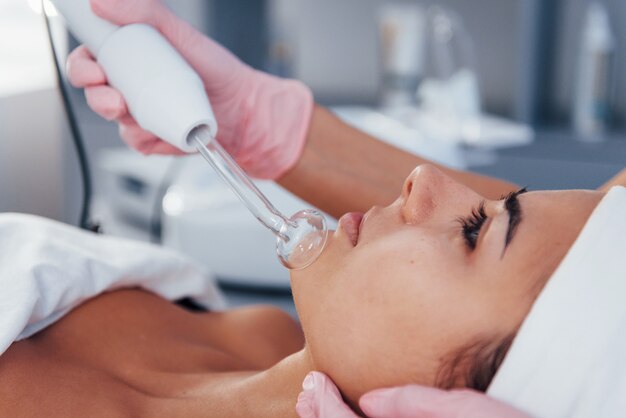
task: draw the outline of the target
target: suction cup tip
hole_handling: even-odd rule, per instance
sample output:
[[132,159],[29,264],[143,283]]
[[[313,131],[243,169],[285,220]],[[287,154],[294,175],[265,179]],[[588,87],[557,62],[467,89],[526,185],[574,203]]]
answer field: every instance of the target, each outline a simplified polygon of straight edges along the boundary
[[319,212],[315,210],[305,210],[297,213],[290,218],[281,231],[282,237],[277,238],[277,255],[284,266],[292,270],[298,270],[303,269],[311,265],[321,254],[328,240],[328,233],[326,221],[323,215]]

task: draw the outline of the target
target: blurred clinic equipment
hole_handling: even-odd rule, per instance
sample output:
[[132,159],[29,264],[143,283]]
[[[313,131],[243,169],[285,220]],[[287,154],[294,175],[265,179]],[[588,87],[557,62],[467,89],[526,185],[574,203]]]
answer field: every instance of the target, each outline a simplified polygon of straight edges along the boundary
[[527,126],[502,118],[484,114],[482,108],[475,51],[472,38],[459,14],[447,7],[436,5],[425,8],[415,4],[389,4],[383,6],[379,14],[382,52],[382,112],[416,130],[433,141],[445,142],[455,145],[497,147],[527,144],[533,140],[533,131]]
[[481,113],[481,100],[475,63],[475,55],[471,37],[467,31],[460,16],[452,10],[439,6],[434,5],[428,9],[426,30],[425,34],[427,50],[427,72],[417,92],[418,102],[423,110],[434,123],[450,127],[452,136],[460,137],[471,137],[479,127],[479,117]]
[[107,75],[110,84],[122,92],[128,104],[130,112],[141,126],[184,152],[198,151],[209,163],[258,220],[275,234],[277,254],[282,263],[290,269],[305,268],[317,259],[326,244],[328,233],[325,218],[315,210],[300,211],[288,219],[273,206],[215,139],[218,127],[201,79],[172,46],[153,28],[147,25],[137,24],[118,27],[96,16],[92,11],[88,0],[55,0],[54,4],[67,21],[72,31],[97,58]]
[[379,20],[381,39],[382,65],[382,105],[391,107],[415,104],[415,91],[423,71],[424,49],[424,40],[423,36],[425,22],[422,8],[416,4],[392,4],[381,8]]
[[615,42],[612,32],[608,12],[605,6],[597,0],[589,4],[586,13],[581,38],[581,43],[578,58],[577,79],[574,102],[574,126],[581,140],[589,141],[600,140],[606,129],[609,115],[609,99],[612,56],[614,52]]

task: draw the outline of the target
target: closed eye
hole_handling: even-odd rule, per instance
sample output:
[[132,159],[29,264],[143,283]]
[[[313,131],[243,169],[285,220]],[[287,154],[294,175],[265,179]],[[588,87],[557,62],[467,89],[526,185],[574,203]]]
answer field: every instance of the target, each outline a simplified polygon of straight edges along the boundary
[[[485,208],[487,202],[483,200],[476,209],[475,207],[469,216],[459,218],[458,221],[461,225],[461,234],[469,250],[475,250],[482,229],[485,223],[488,219]],[[504,252],[512,240],[518,226],[521,221],[521,208],[517,197],[527,192],[527,188],[524,188],[516,192],[513,192],[501,198],[504,202],[504,206],[509,216],[508,226],[505,237]]]
[[487,216],[485,208],[485,201],[482,201],[477,208],[474,208],[468,217],[459,218],[458,221],[461,225],[461,233],[467,246],[471,250],[475,250],[480,233],[480,231],[488,217]]

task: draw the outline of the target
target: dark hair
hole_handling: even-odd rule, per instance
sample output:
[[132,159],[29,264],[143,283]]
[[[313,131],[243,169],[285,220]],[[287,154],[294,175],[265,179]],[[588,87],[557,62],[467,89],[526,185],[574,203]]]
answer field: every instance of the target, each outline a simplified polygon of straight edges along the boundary
[[495,376],[514,340],[515,333],[502,339],[483,338],[468,344],[442,360],[442,366],[436,378],[435,386],[445,389],[450,389],[461,386],[478,391],[485,392]]

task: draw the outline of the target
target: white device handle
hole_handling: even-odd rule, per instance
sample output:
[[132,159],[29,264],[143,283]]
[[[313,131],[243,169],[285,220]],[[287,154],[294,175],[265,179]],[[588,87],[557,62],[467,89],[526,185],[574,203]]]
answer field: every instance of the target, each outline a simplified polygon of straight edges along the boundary
[[146,24],[136,24],[120,27],[112,24],[95,15],[91,9],[89,0],[52,0],[57,9],[65,19],[71,31],[78,40],[84,43],[105,71],[109,84],[119,90],[125,98],[130,112],[140,126],[185,152],[195,152],[196,148],[190,141],[189,135],[196,127],[207,126],[213,139],[217,134],[217,123],[202,81],[198,75],[171,44],[155,29]]

